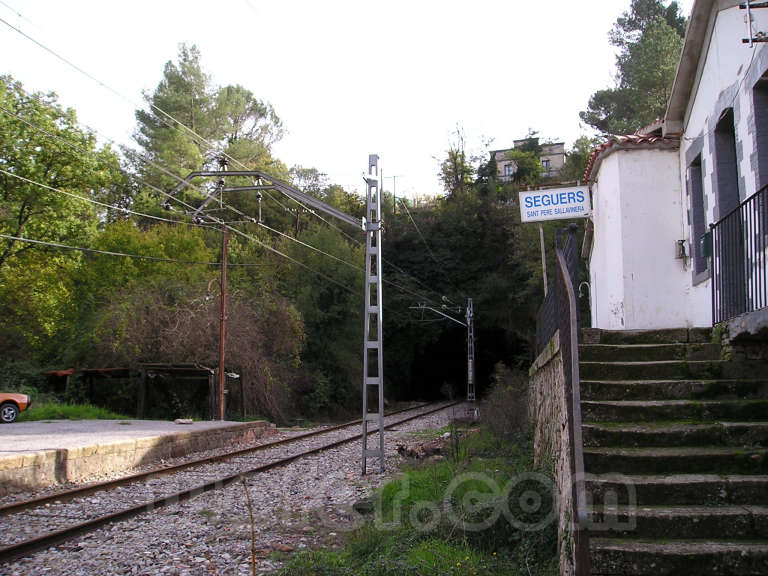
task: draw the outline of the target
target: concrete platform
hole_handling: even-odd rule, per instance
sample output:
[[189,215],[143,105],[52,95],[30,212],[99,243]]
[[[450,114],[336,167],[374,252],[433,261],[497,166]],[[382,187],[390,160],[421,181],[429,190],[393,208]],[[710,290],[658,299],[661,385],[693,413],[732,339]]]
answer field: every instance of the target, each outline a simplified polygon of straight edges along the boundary
[[273,426],[265,421],[242,423],[235,422],[205,421],[184,425],[166,421],[128,420],[55,420],[51,421],[23,422],[0,426],[0,496],[11,492],[34,489],[68,482],[77,482],[99,475],[116,473],[164,459],[179,457],[193,452],[230,447],[234,444],[252,442]]

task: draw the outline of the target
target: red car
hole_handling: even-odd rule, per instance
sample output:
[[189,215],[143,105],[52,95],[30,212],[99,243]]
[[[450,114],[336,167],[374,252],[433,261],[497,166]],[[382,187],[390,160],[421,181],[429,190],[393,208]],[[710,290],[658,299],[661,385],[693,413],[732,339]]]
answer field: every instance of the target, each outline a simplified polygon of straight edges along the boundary
[[26,410],[32,402],[28,395],[16,393],[0,393],[0,423],[13,423],[18,417],[19,412]]

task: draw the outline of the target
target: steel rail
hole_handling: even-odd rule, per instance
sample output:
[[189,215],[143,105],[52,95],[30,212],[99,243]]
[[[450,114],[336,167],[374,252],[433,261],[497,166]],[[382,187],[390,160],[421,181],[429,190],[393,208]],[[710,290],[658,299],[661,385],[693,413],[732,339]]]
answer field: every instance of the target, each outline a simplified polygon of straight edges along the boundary
[[[304,439],[332,432],[347,427],[361,424],[362,419],[352,421],[301,434],[291,437],[241,449],[196,459],[173,465],[166,466],[128,475],[118,478],[58,492],[32,499],[12,503],[0,506],[0,516],[12,514],[49,503],[65,501],[149,478],[182,471],[194,467],[217,462],[284,445]],[[412,407],[390,412],[385,416],[390,416],[425,407],[428,402]]]
[[[237,481],[242,477],[253,475],[286,465],[303,457],[315,454],[361,439],[364,434],[358,434],[267,463],[245,471],[230,475],[139,505],[91,519],[84,522],[0,549],[0,563],[5,563],[28,555],[33,552],[44,549],[82,534],[87,533],[112,522],[125,519],[166,506],[183,502],[206,492],[223,488]],[[452,402],[386,425],[385,430],[402,424],[455,406],[459,402]],[[274,446],[285,442],[280,441],[263,445],[257,448]],[[394,412],[391,415],[421,408],[417,407]],[[308,433],[302,437],[318,435],[317,433]],[[346,424],[333,428],[338,429],[352,424]],[[287,440],[295,440],[300,438],[295,437]],[[374,430],[367,434],[379,432]],[[327,432],[332,429],[326,429],[322,432]]]

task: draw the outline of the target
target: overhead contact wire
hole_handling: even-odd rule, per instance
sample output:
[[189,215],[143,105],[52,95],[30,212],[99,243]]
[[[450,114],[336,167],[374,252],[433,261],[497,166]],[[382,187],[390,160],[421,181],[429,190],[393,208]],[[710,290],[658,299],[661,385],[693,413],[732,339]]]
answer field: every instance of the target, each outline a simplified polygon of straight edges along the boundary
[[[1,22],[56,58],[63,62],[124,101],[134,106],[139,106],[136,102],[126,97],[116,90],[112,88],[68,59],[11,24],[2,18],[0,18]],[[150,107],[181,127],[187,132],[208,146],[209,150],[214,150],[243,168],[248,169],[248,167],[239,160],[223,152],[218,151],[218,147],[213,144],[196,132],[154,104],[149,103]],[[327,220],[296,199],[282,192],[287,197],[331,227],[335,229],[343,235],[359,246],[363,244],[361,242],[345,232],[340,228]],[[131,211],[122,207],[112,206],[115,209],[163,221],[178,223],[185,223],[168,219],[164,219]],[[269,249],[289,259],[311,271],[312,269],[269,246]],[[158,189],[157,191],[180,202],[182,202],[171,195]],[[266,247],[266,244],[246,234],[245,236],[255,240],[261,245]],[[313,272],[321,275],[337,284],[333,279],[318,272]],[[166,169],[153,164],[157,168],[169,173]],[[183,179],[176,175],[171,175],[179,180],[183,182]],[[45,184],[36,183],[44,187],[48,187]],[[75,195],[76,198],[85,199],[83,198]],[[345,285],[344,289],[349,289]],[[400,289],[406,291],[401,286]],[[228,208],[233,209],[229,205]],[[407,291],[412,294],[413,292]]]

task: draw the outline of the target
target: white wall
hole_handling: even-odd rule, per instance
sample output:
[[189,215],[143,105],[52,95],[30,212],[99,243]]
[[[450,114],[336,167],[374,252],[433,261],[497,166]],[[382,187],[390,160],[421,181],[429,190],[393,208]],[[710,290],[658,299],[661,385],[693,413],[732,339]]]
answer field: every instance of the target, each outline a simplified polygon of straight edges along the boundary
[[618,330],[624,329],[624,296],[622,244],[619,185],[619,157],[615,154],[606,158],[600,165],[598,177],[592,187],[594,231],[592,248],[589,262],[590,274],[590,291],[592,326],[605,329]]
[[618,152],[620,168],[620,185],[622,213],[625,306],[626,310],[625,324],[627,329],[657,329],[707,325],[707,319],[696,314],[690,317],[686,304],[691,288],[690,272],[684,267],[685,261],[675,258],[675,242],[683,236],[678,150],[633,150]]
[[657,329],[708,325],[708,312],[688,305],[691,294],[691,277],[682,260],[675,259],[675,244],[683,232],[678,150],[637,149],[615,151],[601,162],[593,190],[595,234],[590,264],[593,327],[605,329]]
[[[736,6],[715,12],[709,43],[705,45],[706,57],[700,67],[692,98],[686,114],[685,133],[681,149],[681,173],[684,181],[685,176],[687,151],[695,145],[696,138],[703,137],[704,145],[702,155],[704,170],[704,190],[708,200],[706,216],[708,224],[714,221],[715,200],[712,191],[711,181],[714,169],[713,153],[709,136],[724,107],[733,107],[735,111],[735,128],[740,159],[739,172],[743,180],[741,194],[744,199],[757,190],[756,173],[749,160],[755,150],[752,90],[754,76],[762,74],[760,53],[767,48],[765,44],[754,44],[753,48],[741,43],[741,39],[746,36],[745,13]],[[768,10],[753,10],[754,29],[768,31]]]
[[[729,5],[736,3],[720,0],[712,16],[708,41],[703,45],[707,55],[700,62],[697,78],[686,114],[680,154],[680,172],[682,199],[685,209],[684,236],[692,245],[695,241],[687,213],[691,208],[685,188],[685,178],[691,156],[701,153],[702,162],[702,181],[705,198],[705,219],[707,227],[722,217],[715,208],[717,203],[713,183],[716,168],[713,146],[712,132],[724,109],[733,107],[739,175],[739,192],[742,200],[754,194],[759,187],[755,158],[755,121],[752,89],[756,80],[766,70],[766,44],[755,44],[753,48],[740,42],[746,36],[745,11]],[[705,325],[704,319],[711,323],[711,283],[708,277],[692,285],[686,304],[689,317],[695,316]],[[753,10],[753,30],[768,31],[768,9]]]
[[[722,216],[716,202],[716,179],[713,130],[725,109],[733,107],[737,154],[740,198],[745,199],[757,191],[760,180],[756,163],[756,135],[753,93],[753,85],[768,68],[768,46],[756,43],[752,49],[740,41],[747,35],[744,11],[739,10],[736,0],[718,0],[712,15],[691,99],[686,112],[680,150],[638,149],[614,152],[601,161],[593,188],[595,232],[590,264],[593,326],[606,329],[650,329],[711,325],[711,282],[705,274],[694,277],[690,261],[675,260],[675,240],[687,239],[689,250],[694,244],[689,213],[690,204],[685,181],[688,165],[694,156],[701,155],[706,225],[714,223]],[[768,9],[754,10],[753,30],[768,32]],[[764,185],[768,176],[762,175]]]

